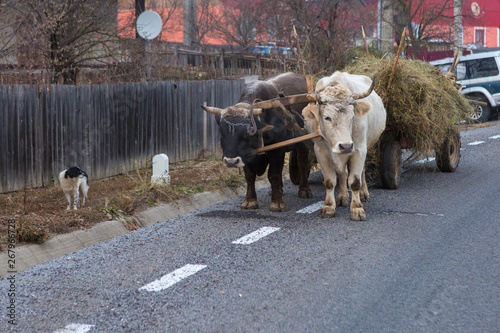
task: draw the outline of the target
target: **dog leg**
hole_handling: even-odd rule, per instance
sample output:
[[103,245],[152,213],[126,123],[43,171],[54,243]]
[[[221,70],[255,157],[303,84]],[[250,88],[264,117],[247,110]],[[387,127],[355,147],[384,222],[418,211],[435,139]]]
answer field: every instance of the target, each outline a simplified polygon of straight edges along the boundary
[[64,192],[64,193],[66,197],[67,202],[67,206],[66,210],[69,211],[71,206],[71,197],[70,193],[68,193]]
[[79,198],[79,191],[77,187],[74,198],[74,210],[78,210],[77,209]]
[[89,187],[86,180],[84,179],[81,184],[80,187],[81,193],[82,191],[82,196],[83,198],[81,207],[84,207]]

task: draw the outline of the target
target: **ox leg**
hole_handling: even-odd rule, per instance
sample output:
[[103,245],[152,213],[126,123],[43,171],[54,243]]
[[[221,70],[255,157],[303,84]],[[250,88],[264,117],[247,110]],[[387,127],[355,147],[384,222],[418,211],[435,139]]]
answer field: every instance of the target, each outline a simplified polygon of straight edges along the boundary
[[365,170],[363,170],[362,175],[361,181],[360,198],[362,202],[370,202],[370,196],[367,185],[365,173]]
[[271,197],[270,211],[277,212],[281,212],[286,211],[286,206],[282,199],[282,186],[283,188],[282,173],[284,163],[285,151],[277,150],[274,155],[271,159],[268,172],[268,179],[271,185],[272,192]]
[[331,158],[329,150],[324,144],[319,143],[315,143],[314,147],[316,156],[318,161],[320,165],[323,176],[326,193],[324,204],[319,214],[320,217],[334,217],[336,213],[336,206],[334,192],[337,180],[337,176],[334,168],[334,164]]
[[303,198],[312,198],[312,192],[309,186],[308,182],[308,178],[310,169],[309,160],[309,149],[303,144],[297,144],[295,150],[296,148],[298,162],[299,176],[299,188],[298,197]]
[[245,177],[247,184],[247,192],[244,200],[240,207],[243,209],[256,209],[258,208],[258,204],[257,199],[255,188],[256,173],[250,170],[245,165],[244,169]]
[[337,170],[339,181],[338,193],[336,199],[336,204],[337,206],[341,206],[348,207],[349,203],[349,198],[350,200],[348,189],[348,171],[345,166],[341,170]]
[[361,182],[365,159],[364,156],[354,154],[351,159],[350,164],[350,172],[348,178],[349,187],[351,188],[352,195],[352,199],[350,209],[350,216],[351,220],[356,221],[362,221],[366,220],[366,215],[360,198]]

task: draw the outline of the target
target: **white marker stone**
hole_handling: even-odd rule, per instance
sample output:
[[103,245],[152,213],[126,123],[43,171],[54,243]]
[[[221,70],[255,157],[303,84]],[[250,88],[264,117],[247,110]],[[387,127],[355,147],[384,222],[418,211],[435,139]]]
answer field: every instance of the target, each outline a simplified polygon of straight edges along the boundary
[[54,333],[84,333],[88,332],[91,328],[95,326],[96,325],[80,324],[70,324],[65,327],[65,328],[55,331]]
[[154,156],[152,161],[153,165],[153,173],[151,179],[151,183],[162,185],[170,185],[169,164],[169,157],[165,154],[159,154]]
[[164,276],[159,279],[152,282],[138,289],[140,290],[153,291],[160,291],[166,289],[180,281],[190,276],[207,267],[206,265],[196,265],[188,264]]
[[316,203],[306,207],[297,211],[296,212],[296,213],[303,214],[308,214],[317,211],[323,207],[324,203],[324,201],[320,201]]
[[281,228],[271,227],[263,227],[237,240],[232,242],[234,244],[243,244],[245,245],[250,244],[257,241],[262,238],[274,232],[279,230]]

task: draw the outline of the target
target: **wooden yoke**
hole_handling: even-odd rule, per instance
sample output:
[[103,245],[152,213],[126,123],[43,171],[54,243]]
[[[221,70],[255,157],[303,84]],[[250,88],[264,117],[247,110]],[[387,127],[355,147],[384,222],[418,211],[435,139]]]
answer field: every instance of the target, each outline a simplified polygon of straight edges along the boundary
[[270,109],[275,108],[279,108],[282,106],[288,106],[290,105],[316,101],[316,96],[313,94],[301,94],[297,95],[293,95],[265,101],[256,102],[254,105],[255,108]]
[[[313,94],[314,90],[312,79],[312,76],[307,74],[306,79],[308,92],[309,94]],[[317,142],[322,140],[322,138],[319,134],[318,127],[318,122],[316,121],[314,122],[313,123],[313,133],[315,133],[319,135],[312,139]],[[309,105],[311,105],[315,103],[316,102],[316,98],[315,97],[315,102],[310,102]]]
[[290,125],[292,132],[301,136],[274,144],[256,149],[252,150],[252,154],[262,154],[268,151],[284,147],[293,144],[305,141],[312,139],[316,141],[322,139],[318,132],[318,125],[315,121],[314,125],[313,123],[314,133],[307,134],[306,130],[298,126],[292,113],[285,106],[309,102],[311,104],[316,102],[316,96],[313,92],[313,87],[311,75],[306,76],[307,85],[309,93],[305,94],[295,95],[283,97],[265,101],[256,102],[254,105],[255,108],[270,109],[275,109]]

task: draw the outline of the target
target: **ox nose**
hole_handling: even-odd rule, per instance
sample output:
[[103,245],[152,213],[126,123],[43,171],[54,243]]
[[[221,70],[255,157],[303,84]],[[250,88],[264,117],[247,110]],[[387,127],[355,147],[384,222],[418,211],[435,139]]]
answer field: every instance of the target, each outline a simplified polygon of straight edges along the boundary
[[233,168],[239,167],[243,167],[244,165],[243,161],[242,160],[239,156],[235,158],[230,158],[224,157],[223,160],[227,167],[235,167]]
[[339,149],[341,154],[344,154],[352,152],[353,148],[353,143],[340,143],[339,145]]

